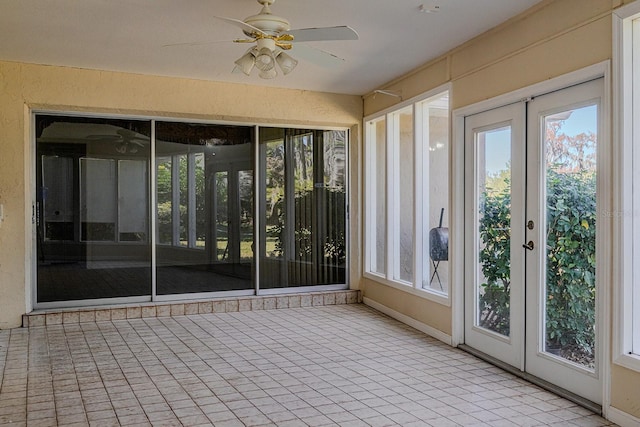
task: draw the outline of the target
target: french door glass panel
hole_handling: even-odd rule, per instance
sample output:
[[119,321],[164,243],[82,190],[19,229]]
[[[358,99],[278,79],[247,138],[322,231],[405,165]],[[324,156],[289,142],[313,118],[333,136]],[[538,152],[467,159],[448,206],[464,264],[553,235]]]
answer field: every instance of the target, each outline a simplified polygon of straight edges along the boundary
[[545,158],[546,229],[545,284],[545,335],[544,345],[545,351],[593,370],[595,363],[595,337],[596,217],[596,160],[597,128],[597,105],[589,105],[552,114],[544,117],[545,144],[544,148]]
[[478,187],[476,191],[478,196],[478,220],[477,224],[478,246],[476,297],[476,325],[491,331],[509,337],[510,331],[511,239],[511,125],[488,130],[480,131],[475,134],[477,154]]

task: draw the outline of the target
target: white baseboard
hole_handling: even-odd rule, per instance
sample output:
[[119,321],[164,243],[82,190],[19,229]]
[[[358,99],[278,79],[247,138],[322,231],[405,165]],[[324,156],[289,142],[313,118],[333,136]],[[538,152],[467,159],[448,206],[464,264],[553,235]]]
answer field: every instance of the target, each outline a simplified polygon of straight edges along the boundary
[[608,420],[613,422],[617,424],[622,427],[640,427],[640,418],[635,417],[627,413],[613,407],[609,406],[606,411],[606,415]]
[[366,297],[364,297],[363,302],[364,304],[377,310],[395,319],[443,342],[448,345],[452,345],[452,337],[428,325],[414,319]]

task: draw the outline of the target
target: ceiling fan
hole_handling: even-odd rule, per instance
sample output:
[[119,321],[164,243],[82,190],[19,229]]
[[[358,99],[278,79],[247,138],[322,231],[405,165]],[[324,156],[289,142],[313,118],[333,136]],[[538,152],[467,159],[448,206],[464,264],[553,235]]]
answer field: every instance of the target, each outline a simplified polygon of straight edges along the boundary
[[224,17],[215,17],[225,22],[240,28],[244,32],[245,38],[232,40],[237,43],[256,43],[241,57],[235,61],[235,71],[240,71],[247,75],[251,75],[253,68],[259,69],[259,78],[270,79],[277,76],[276,63],[284,75],[291,72],[299,62],[285,52],[293,48],[293,52],[319,65],[328,66],[344,61],[333,54],[305,45],[300,45],[301,42],[324,41],[357,40],[359,35],[351,28],[347,26],[343,26],[297,29],[291,30],[289,21],[282,17],[273,15],[270,7],[276,0],[256,0],[262,7],[260,13],[248,17],[243,20]]
[[96,142],[106,142],[115,144],[115,149],[118,153],[125,154],[129,153],[133,154],[137,153],[139,148],[143,147],[149,143],[150,139],[144,135],[138,133],[132,130],[121,128],[115,130],[115,134],[88,135],[86,138]]

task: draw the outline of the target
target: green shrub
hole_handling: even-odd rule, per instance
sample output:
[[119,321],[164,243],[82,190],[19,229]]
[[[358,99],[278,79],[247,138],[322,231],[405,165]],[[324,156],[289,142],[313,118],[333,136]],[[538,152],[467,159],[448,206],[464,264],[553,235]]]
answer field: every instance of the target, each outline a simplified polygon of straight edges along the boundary
[[[595,176],[594,172],[559,172],[551,168],[547,171],[546,300],[546,346],[578,347],[587,354],[594,355],[595,327],[595,225],[596,221]],[[510,187],[505,179],[507,185],[498,190],[487,189],[483,194],[480,206],[481,217],[479,227],[481,246],[479,257],[481,270],[484,277],[479,298],[479,324],[488,329],[509,336],[510,290],[510,228],[511,214]]]

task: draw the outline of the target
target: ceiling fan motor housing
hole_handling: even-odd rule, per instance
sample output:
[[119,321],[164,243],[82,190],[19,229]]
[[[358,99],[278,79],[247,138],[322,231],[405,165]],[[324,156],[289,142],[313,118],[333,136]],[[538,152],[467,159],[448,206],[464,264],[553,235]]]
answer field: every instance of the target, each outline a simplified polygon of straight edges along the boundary
[[[273,3],[276,0],[258,0],[259,3],[263,5],[263,7],[260,13],[246,18],[244,22],[261,30],[265,33],[276,36],[283,32],[290,31],[290,24],[287,19],[272,14],[269,5]],[[251,34],[247,34],[248,36],[252,36]]]

